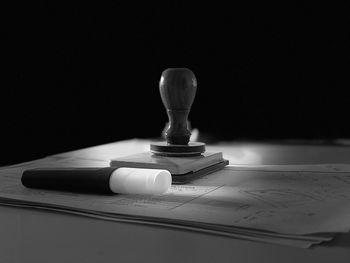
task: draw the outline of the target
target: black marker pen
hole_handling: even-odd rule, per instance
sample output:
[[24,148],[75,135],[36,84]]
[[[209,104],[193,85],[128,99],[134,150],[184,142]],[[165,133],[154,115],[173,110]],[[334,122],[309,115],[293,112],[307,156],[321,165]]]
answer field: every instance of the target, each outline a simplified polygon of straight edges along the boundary
[[34,188],[58,190],[70,191],[102,193],[107,194],[117,193],[132,194],[161,194],[167,191],[171,185],[171,174],[166,170],[153,169],[104,167],[105,168],[38,168],[26,170],[23,173],[21,179],[23,185],[30,188]]

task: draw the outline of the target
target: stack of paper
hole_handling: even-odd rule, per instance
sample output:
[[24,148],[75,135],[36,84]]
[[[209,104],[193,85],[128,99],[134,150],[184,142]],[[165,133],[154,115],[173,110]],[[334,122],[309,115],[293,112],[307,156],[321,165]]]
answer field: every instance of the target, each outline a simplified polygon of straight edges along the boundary
[[249,240],[307,248],[314,244],[331,240],[336,233],[348,232],[350,227],[350,165],[278,166],[230,166],[220,171],[203,177],[185,185],[173,185],[168,192],[160,196],[122,195],[94,195],[44,190],[29,189],[22,186],[20,180],[23,170],[35,167],[102,167],[108,165],[109,160],[98,160],[78,158],[62,158],[52,157],[20,165],[13,166],[0,169],[0,203],[4,205],[22,206],[53,210],[89,216],[103,219],[173,227],[195,231],[199,231]]

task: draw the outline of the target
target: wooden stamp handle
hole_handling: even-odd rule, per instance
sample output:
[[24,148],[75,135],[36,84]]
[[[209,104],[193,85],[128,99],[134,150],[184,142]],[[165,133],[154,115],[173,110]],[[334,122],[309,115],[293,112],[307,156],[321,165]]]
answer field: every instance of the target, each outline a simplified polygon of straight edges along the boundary
[[165,134],[166,138],[168,144],[181,145],[187,145],[189,141],[191,133],[187,126],[187,119],[193,102],[195,97],[197,86],[197,82],[195,76],[192,71],[186,68],[170,68],[163,71],[159,85],[161,97],[169,118],[169,127]]

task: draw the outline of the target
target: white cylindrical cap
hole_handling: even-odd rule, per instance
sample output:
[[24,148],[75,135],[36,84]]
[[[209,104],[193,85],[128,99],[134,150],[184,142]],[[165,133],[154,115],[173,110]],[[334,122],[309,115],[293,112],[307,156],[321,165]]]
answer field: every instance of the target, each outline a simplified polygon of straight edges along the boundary
[[172,178],[170,172],[166,170],[155,169],[151,169],[131,168],[122,167],[117,169],[112,173],[110,177],[109,184],[111,191],[115,193],[130,194],[162,194],[167,191],[170,187],[172,182]]

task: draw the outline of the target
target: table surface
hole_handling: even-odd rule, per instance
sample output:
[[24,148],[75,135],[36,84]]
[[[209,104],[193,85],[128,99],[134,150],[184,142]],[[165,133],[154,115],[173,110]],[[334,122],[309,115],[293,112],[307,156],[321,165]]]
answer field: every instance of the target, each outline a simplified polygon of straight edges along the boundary
[[[274,245],[200,233],[139,224],[115,222],[41,210],[0,206],[0,262],[148,262],[294,262],[349,262],[350,254],[350,234],[339,234],[333,241],[307,249],[303,249],[279,245]],[[223,143],[206,147],[211,151],[223,151],[225,156],[231,163],[242,164],[306,164],[329,163],[350,163],[350,147],[342,146],[241,143]],[[57,155],[57,157],[121,156],[135,153],[146,150],[150,141],[144,140],[129,140]]]

